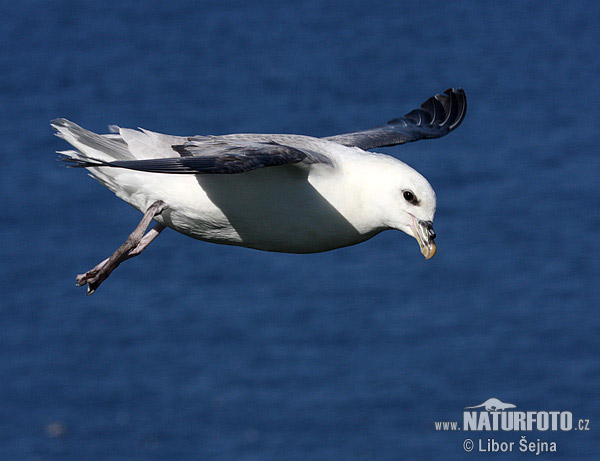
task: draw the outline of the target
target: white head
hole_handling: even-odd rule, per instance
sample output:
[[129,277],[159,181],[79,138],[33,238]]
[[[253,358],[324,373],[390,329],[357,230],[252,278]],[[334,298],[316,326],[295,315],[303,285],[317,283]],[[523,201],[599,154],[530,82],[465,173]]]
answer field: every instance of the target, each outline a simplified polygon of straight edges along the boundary
[[377,181],[379,211],[384,219],[384,223],[387,227],[400,230],[414,237],[418,242],[422,253],[428,260],[436,254],[435,233],[433,229],[433,220],[436,209],[436,198],[435,193],[428,181],[414,169],[394,158],[387,156],[380,156],[381,161],[385,162],[385,170],[381,170],[381,163],[378,169],[379,173]]

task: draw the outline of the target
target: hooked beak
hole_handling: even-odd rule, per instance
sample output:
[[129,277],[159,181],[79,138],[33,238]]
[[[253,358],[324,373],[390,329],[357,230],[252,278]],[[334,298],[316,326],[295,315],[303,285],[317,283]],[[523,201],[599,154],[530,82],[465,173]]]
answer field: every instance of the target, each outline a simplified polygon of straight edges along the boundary
[[411,227],[413,234],[419,244],[421,252],[424,255],[425,259],[431,259],[436,254],[437,246],[434,240],[436,235],[433,229],[433,225],[431,221],[423,221],[416,219],[413,215]]

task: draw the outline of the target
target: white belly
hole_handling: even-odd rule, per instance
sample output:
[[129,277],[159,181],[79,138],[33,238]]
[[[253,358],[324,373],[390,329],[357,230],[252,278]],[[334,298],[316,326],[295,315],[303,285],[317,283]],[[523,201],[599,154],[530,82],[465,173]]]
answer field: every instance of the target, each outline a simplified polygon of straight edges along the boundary
[[[309,179],[307,171],[293,166],[284,166],[230,175],[168,175],[136,172],[140,186],[134,194],[117,194],[143,212],[154,200],[164,200],[170,207],[156,220],[184,234],[197,239],[224,244],[237,245],[269,251],[304,253],[324,251],[361,242],[383,230],[358,221],[356,216],[345,212],[346,204],[354,199],[341,190],[332,192],[332,187],[340,188],[340,183],[331,181],[331,175],[312,174]],[[323,197],[325,192],[329,200]]]

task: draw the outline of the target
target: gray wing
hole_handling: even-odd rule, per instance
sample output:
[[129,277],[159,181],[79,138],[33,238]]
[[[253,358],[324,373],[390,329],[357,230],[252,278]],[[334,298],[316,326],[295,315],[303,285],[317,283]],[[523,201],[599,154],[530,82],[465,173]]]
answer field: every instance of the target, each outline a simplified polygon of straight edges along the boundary
[[355,146],[365,150],[381,147],[391,146],[424,139],[437,138],[445,135],[459,126],[465,117],[467,105],[466,94],[461,88],[456,89],[448,89],[442,94],[438,94],[426,100],[419,108],[408,113],[403,117],[392,120],[385,125],[376,127],[368,130],[323,138],[346,146]]
[[72,167],[112,167],[130,169],[139,171],[172,174],[229,174],[240,173],[260,168],[288,164],[295,164],[306,160],[309,164],[319,162],[319,154],[315,154],[271,141],[241,145],[233,145],[229,143],[208,138],[200,139],[190,138],[185,144],[171,146],[182,156],[153,159],[137,160],[121,160],[109,162],[88,157],[80,154],[78,158],[67,157],[62,159],[70,163]]

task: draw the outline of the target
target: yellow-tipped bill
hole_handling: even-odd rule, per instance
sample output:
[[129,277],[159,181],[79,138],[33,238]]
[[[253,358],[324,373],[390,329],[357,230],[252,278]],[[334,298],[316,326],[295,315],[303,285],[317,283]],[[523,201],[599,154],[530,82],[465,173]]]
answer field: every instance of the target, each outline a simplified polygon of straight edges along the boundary
[[432,221],[422,221],[413,217],[411,228],[415,237],[419,244],[421,253],[424,255],[425,259],[431,259],[436,254],[437,246],[434,240],[436,235],[433,229]]

